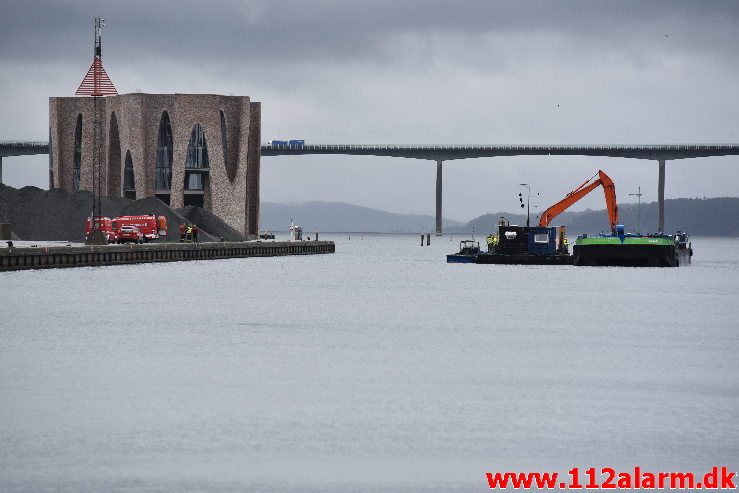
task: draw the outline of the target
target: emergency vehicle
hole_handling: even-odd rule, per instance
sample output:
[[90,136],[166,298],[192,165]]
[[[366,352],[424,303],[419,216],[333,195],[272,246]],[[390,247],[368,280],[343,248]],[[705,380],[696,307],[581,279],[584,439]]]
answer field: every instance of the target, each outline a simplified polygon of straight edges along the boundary
[[[103,232],[106,236],[109,243],[113,243],[117,238],[115,229],[113,226],[112,221],[110,217],[102,216],[94,216],[94,224],[95,228]],[[92,229],[91,224],[92,220],[91,216],[86,219],[85,230],[85,237],[89,236]]]
[[135,226],[140,230],[144,238],[144,242],[155,240],[167,235],[167,221],[165,216],[157,216],[154,214],[144,214],[146,215],[117,216],[111,220],[112,230],[117,231],[123,226]]

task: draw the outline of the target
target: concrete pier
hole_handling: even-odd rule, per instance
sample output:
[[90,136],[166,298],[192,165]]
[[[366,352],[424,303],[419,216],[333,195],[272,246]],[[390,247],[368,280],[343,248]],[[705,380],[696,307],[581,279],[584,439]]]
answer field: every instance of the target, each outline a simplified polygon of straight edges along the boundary
[[436,236],[442,236],[442,166],[443,160],[437,160],[436,188]]
[[234,258],[324,254],[335,252],[335,244],[330,241],[303,241],[301,242],[223,242],[201,243],[160,243],[94,246],[0,248],[0,271],[113,265],[194,260],[209,260]]
[[664,232],[664,211],[665,173],[665,160],[661,159],[659,162],[658,187],[658,232]]

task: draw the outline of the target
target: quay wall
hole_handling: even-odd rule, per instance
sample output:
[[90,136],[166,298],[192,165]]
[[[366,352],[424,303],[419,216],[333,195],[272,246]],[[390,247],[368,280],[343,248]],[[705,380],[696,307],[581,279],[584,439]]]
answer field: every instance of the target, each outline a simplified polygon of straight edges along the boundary
[[80,267],[195,260],[212,260],[216,259],[300,255],[326,254],[335,252],[335,244],[329,241],[276,242],[251,242],[174,243],[160,243],[92,246],[0,248],[0,272],[33,269]]

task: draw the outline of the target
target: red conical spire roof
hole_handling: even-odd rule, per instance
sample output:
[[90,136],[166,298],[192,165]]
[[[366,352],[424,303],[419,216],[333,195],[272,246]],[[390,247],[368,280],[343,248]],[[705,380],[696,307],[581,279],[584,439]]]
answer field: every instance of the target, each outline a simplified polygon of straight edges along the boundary
[[118,95],[117,91],[104,69],[100,57],[95,57],[91,66],[76,92],[75,95],[80,96],[86,95],[93,96],[97,96]]

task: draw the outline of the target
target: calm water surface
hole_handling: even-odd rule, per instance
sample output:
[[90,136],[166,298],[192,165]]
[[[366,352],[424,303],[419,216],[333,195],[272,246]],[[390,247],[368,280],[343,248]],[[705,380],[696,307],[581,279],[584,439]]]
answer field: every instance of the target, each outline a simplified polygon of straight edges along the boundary
[[336,255],[211,261],[0,273],[0,491],[488,491],[484,473],[509,468],[567,470],[573,466],[699,470],[715,465],[739,466],[739,239],[694,238],[695,256],[691,268],[658,269],[446,265],[444,255],[457,249],[459,237],[432,238],[432,246],[420,247],[420,236],[363,236],[336,236]]

